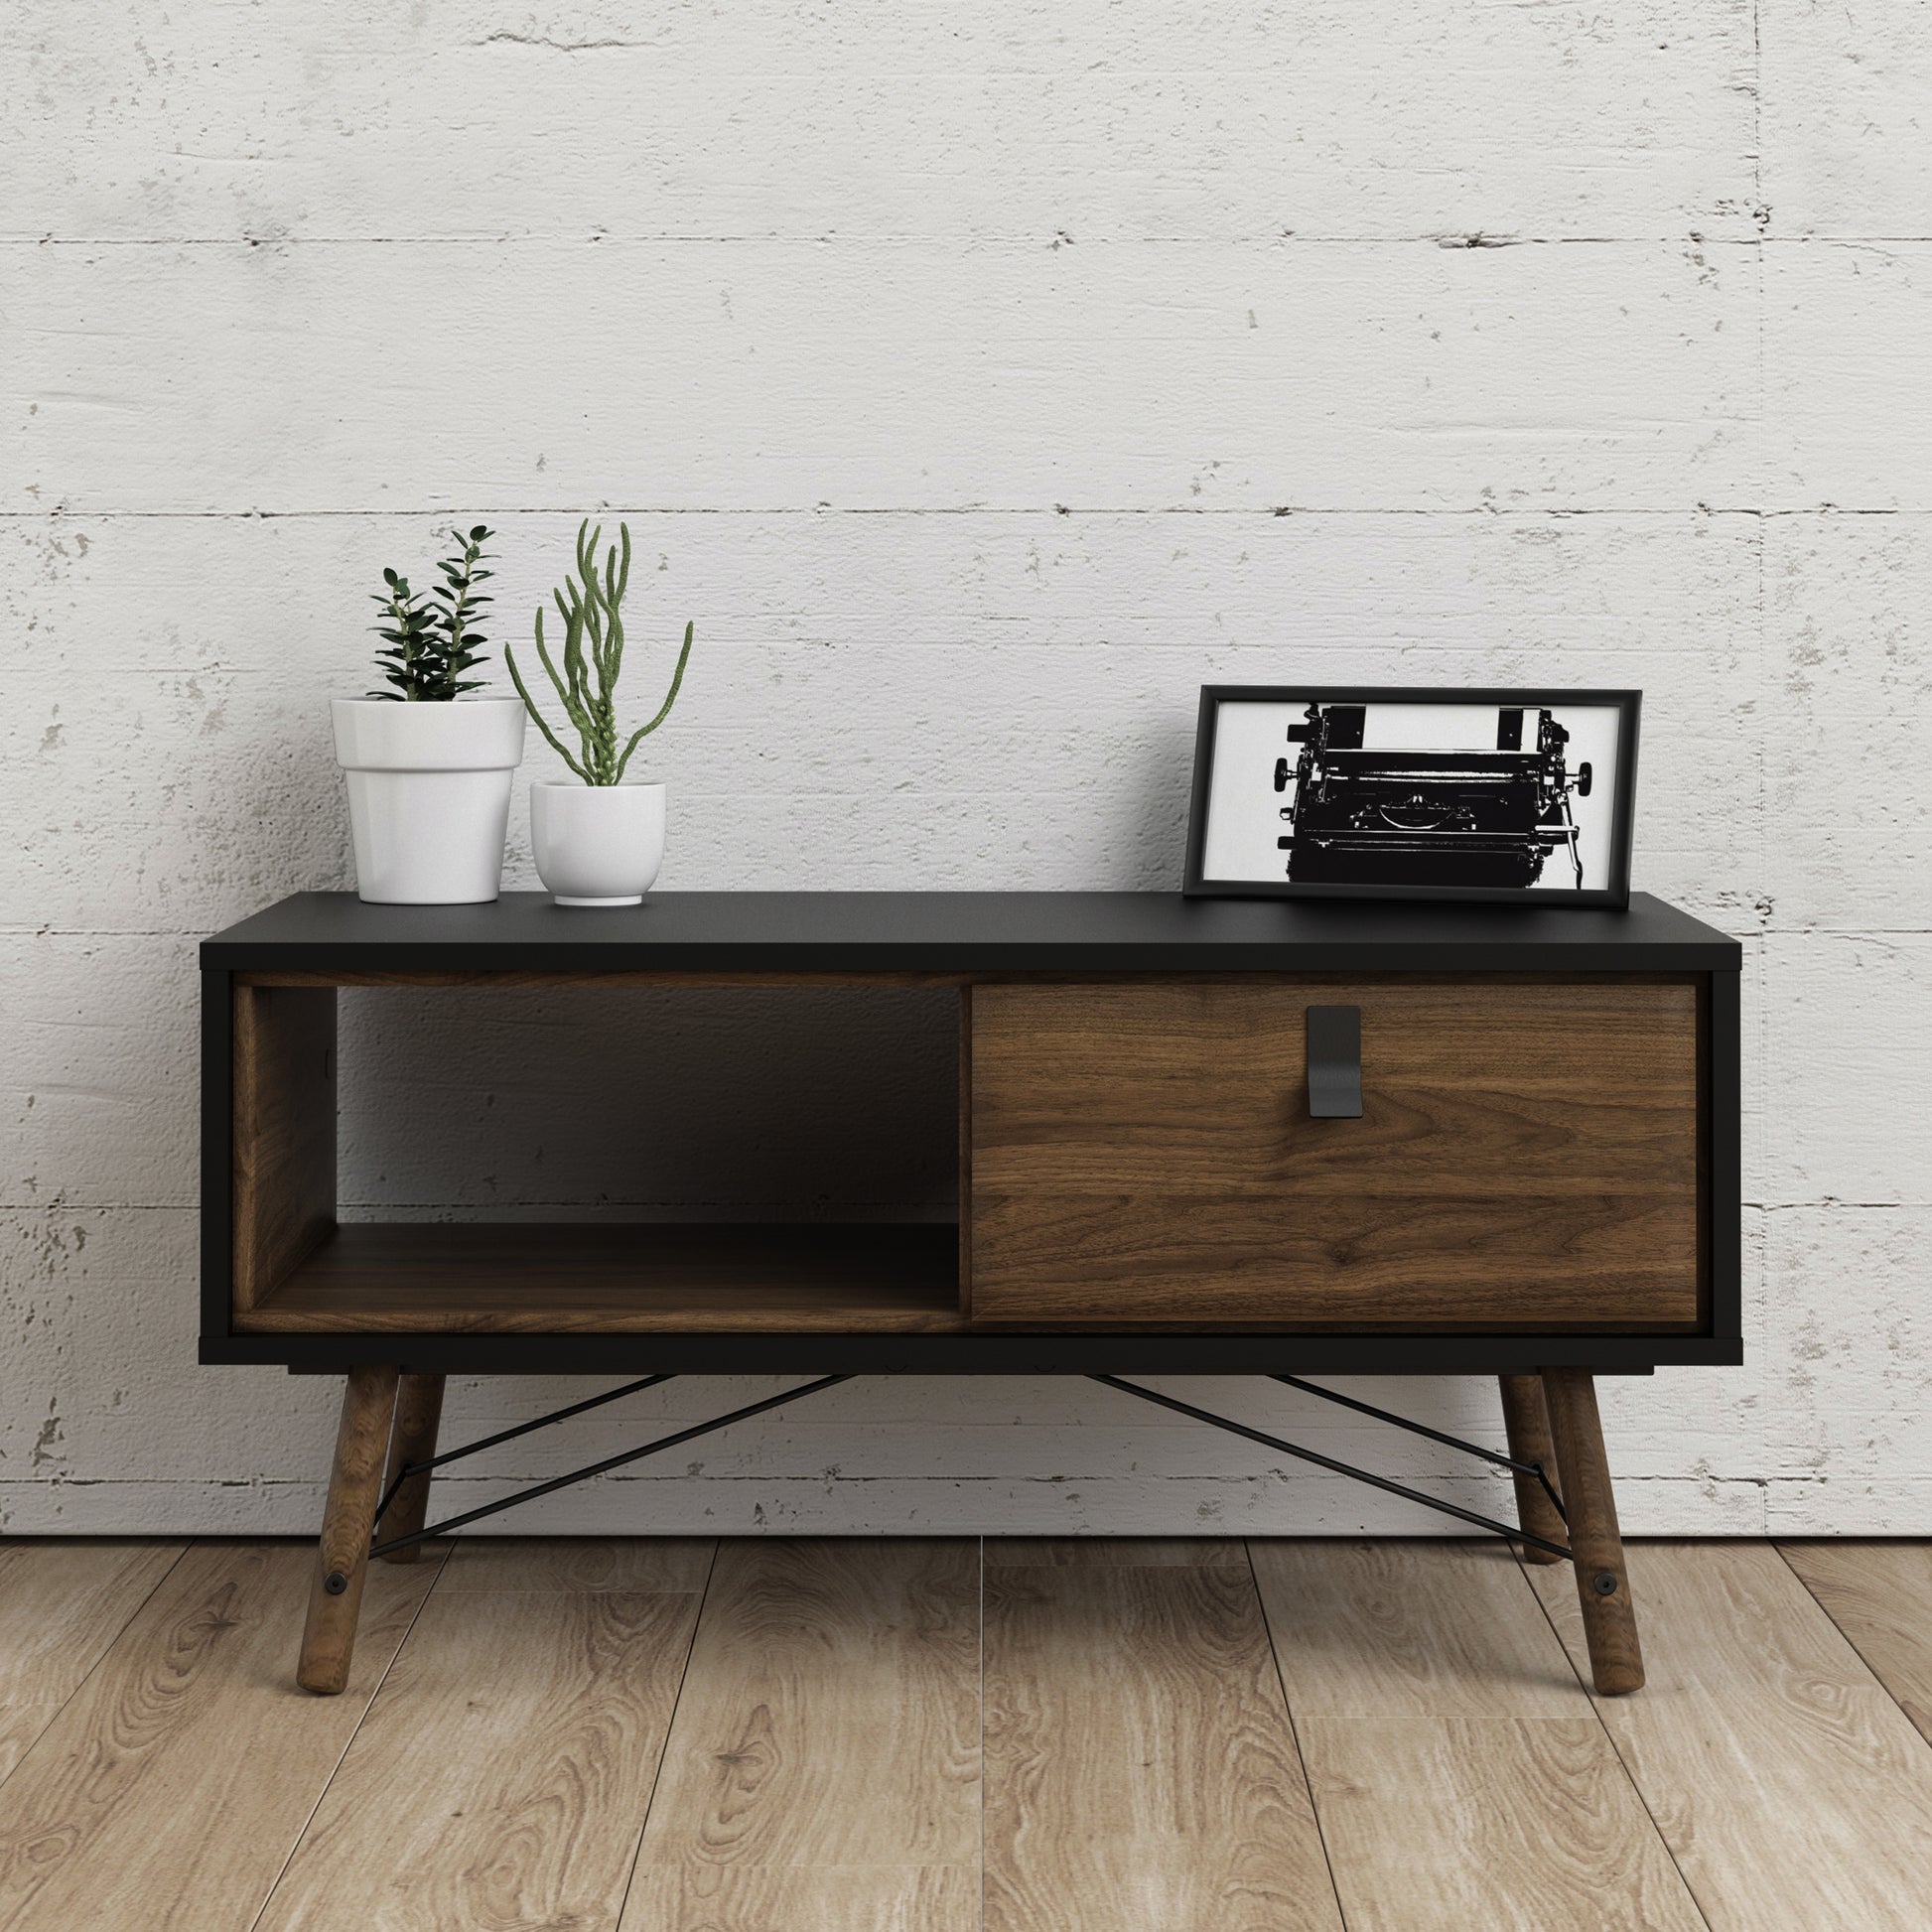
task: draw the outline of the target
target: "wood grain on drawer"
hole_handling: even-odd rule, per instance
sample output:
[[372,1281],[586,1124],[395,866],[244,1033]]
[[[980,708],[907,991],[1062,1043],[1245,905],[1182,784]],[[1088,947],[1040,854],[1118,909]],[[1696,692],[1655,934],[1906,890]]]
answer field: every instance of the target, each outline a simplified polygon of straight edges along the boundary
[[[1333,1327],[1691,1329],[1699,1319],[1698,996],[1694,982],[1449,982],[981,985],[972,994],[970,1252],[972,1316],[981,1321]],[[1364,1114],[1360,1120],[1310,1119],[1306,1083],[1306,1010],[1318,1003],[1361,1007]]]

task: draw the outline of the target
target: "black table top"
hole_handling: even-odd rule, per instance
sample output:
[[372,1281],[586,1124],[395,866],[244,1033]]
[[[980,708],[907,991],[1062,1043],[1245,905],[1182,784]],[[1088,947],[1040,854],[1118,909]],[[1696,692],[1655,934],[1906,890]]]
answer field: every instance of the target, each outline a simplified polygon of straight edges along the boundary
[[1647,895],[1633,895],[1628,910],[1563,906],[1184,898],[1175,893],[834,893],[778,892],[660,893],[629,908],[564,908],[542,893],[518,892],[480,905],[417,906],[369,905],[347,893],[298,893],[202,943],[201,965],[215,970],[369,970],[934,971],[1735,971],[1742,961],[1739,942]]

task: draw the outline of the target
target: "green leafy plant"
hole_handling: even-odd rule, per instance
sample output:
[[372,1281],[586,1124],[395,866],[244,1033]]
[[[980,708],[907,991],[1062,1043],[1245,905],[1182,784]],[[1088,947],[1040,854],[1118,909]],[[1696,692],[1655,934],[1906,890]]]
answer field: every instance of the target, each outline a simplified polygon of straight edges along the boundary
[[373,627],[389,646],[376,654],[384,677],[395,690],[368,692],[369,697],[392,700],[446,702],[481,686],[481,680],[465,680],[463,674],[481,661],[484,635],[472,627],[482,610],[492,600],[478,588],[494,574],[480,567],[483,545],[494,533],[480,523],[465,536],[460,530],[450,532],[458,553],[436,564],[445,581],[433,587],[426,603],[413,591],[407,579],[392,569],[382,571],[386,592],[373,595],[386,621]]
[[596,554],[602,528],[593,529],[586,518],[577,538],[577,578],[552,594],[564,623],[561,674],[545,644],[543,608],[535,614],[535,642],[539,658],[579,744],[578,756],[567,749],[533,700],[508,647],[504,653],[510,673],[532,719],[575,775],[588,786],[618,785],[637,745],[665,721],[677,697],[693,641],[694,625],[688,622],[668,692],[653,718],[630,735],[620,753],[615,701],[623,658],[624,636],[621,608],[627,584],[632,550],[627,525],[620,524],[621,553],[613,545],[600,572]]

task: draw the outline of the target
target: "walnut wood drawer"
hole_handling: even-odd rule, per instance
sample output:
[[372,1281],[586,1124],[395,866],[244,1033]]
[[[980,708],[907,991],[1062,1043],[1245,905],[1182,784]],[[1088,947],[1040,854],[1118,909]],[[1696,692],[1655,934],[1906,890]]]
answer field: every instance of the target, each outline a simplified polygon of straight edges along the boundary
[[[972,997],[967,1175],[970,1313],[984,1323],[1336,1329],[1691,1331],[1700,1323],[1700,983],[1686,979],[1525,981],[1508,979],[978,985]],[[1311,1119],[1306,1088],[1306,1009],[1323,1003],[1361,1008],[1363,1113],[1361,1119]]]

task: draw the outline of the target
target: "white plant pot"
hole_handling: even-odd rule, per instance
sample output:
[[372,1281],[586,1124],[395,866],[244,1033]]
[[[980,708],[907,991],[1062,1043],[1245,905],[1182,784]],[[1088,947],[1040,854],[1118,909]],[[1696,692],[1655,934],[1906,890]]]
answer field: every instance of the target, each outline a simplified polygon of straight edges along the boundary
[[512,776],[523,755],[525,712],[520,697],[487,697],[444,702],[415,702],[357,698],[332,699],[337,756],[345,772],[359,897],[366,902],[409,904],[485,902],[499,897]]
[[665,787],[662,783],[624,782],[615,786],[591,786],[576,782],[539,781],[531,786],[533,850],[537,873],[560,906],[618,906],[637,904],[655,881],[662,860],[665,824]]

